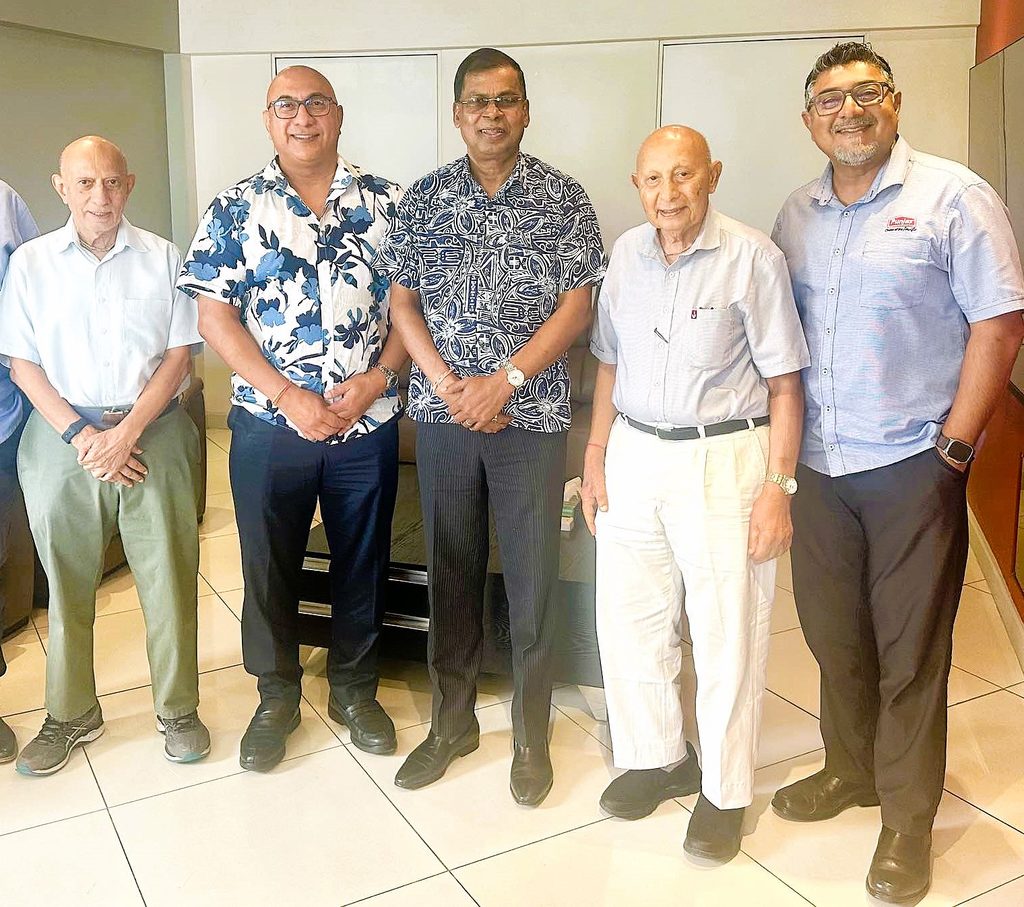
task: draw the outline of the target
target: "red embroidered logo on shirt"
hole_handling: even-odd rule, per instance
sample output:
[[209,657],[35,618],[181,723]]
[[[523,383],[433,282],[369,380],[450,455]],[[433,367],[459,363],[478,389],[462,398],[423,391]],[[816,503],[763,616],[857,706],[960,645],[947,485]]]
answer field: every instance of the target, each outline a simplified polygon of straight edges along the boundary
[[916,218],[905,216],[898,216],[890,218],[887,224],[885,232],[913,232],[917,230]]

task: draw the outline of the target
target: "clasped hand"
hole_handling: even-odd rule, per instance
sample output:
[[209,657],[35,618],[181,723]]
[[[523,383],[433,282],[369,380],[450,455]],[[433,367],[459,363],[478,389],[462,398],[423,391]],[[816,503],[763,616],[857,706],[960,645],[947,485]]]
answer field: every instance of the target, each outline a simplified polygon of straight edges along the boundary
[[144,452],[137,444],[138,438],[129,435],[119,427],[101,430],[93,426],[87,426],[72,441],[78,453],[78,463],[97,480],[131,487],[144,481],[148,471],[145,465],[136,458]]
[[453,420],[471,430],[492,433],[502,430],[510,423],[511,417],[501,411],[511,397],[513,389],[503,374],[462,378],[450,377],[441,383],[442,387],[436,391],[446,405]]
[[279,408],[306,439],[321,441],[345,432],[362,417],[370,406],[383,392],[386,386],[385,378],[378,370],[374,369],[353,376],[332,388],[323,396],[296,386],[291,387],[280,399]]

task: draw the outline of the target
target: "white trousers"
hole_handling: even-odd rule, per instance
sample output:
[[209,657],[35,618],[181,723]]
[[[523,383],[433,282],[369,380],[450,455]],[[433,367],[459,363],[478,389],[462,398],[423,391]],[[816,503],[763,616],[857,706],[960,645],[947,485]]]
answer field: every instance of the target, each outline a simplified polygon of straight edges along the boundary
[[767,466],[768,426],[690,442],[662,440],[615,420],[606,451],[606,479],[609,509],[597,515],[597,627],[615,766],[630,769],[664,767],[685,756],[682,633],[684,592],[696,677],[696,719],[705,797],[722,810],[750,805],[760,723],[775,580],[775,561],[754,566],[747,554],[750,511],[763,485]]

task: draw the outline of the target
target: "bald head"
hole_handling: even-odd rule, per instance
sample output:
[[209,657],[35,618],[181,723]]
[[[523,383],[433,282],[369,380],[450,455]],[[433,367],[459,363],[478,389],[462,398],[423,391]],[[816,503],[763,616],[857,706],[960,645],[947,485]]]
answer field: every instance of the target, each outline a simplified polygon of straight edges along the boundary
[[266,101],[267,105],[279,97],[286,96],[302,100],[314,93],[319,93],[336,100],[336,96],[332,85],[324,75],[313,68],[302,65],[294,65],[284,69],[273,79],[268,88]]
[[637,154],[636,171],[632,177],[648,219],[657,229],[661,243],[667,254],[671,251],[677,254],[689,247],[699,233],[707,213],[710,195],[715,191],[722,167],[721,163],[712,160],[708,143],[701,133],[683,125],[669,125],[656,130],[642,144]]
[[102,157],[115,167],[119,167],[122,173],[127,174],[128,170],[126,157],[118,146],[103,137],[94,135],[89,135],[80,138],[67,145],[59,155],[58,164],[58,171],[63,175],[66,171],[66,167],[70,162],[75,161],[82,157]]
[[80,138],[64,148],[59,159],[59,172],[52,177],[52,185],[69,209],[79,238],[89,245],[105,248],[113,244],[129,196],[135,184],[135,176],[129,173],[125,156],[118,146],[103,137],[90,135]]
[[637,155],[636,167],[638,173],[645,154],[651,152],[662,152],[668,146],[674,145],[678,148],[686,151],[691,158],[705,160],[710,168],[712,161],[710,148],[706,139],[703,134],[689,127],[681,125],[669,125],[660,128],[651,133],[641,145]]

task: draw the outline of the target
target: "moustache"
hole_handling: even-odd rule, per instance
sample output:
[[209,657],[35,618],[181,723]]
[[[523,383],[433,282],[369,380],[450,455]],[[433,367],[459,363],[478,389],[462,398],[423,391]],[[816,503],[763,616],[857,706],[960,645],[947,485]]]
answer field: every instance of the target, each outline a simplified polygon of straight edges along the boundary
[[849,128],[869,127],[875,124],[874,118],[867,116],[858,116],[860,117],[850,118],[838,123],[834,124],[831,130],[833,134]]

